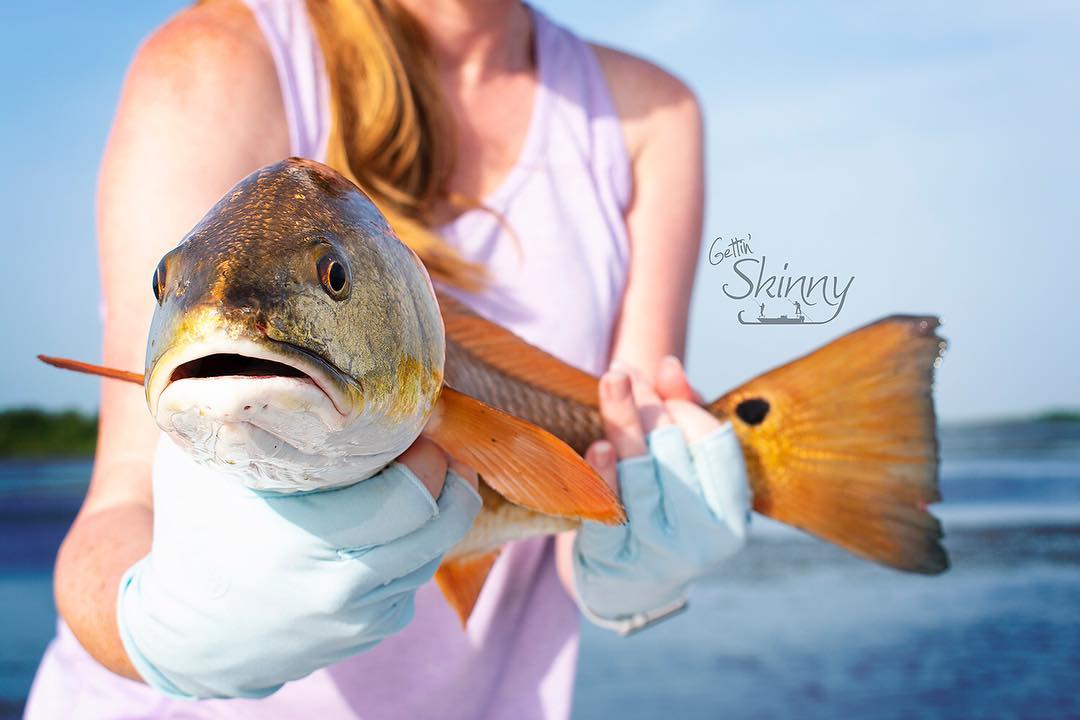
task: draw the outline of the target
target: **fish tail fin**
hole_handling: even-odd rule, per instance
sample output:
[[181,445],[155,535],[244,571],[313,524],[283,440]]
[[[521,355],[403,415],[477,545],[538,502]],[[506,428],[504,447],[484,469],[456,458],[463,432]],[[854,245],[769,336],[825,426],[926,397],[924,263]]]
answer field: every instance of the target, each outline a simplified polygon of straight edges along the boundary
[[462,624],[465,627],[479,596],[488,575],[500,551],[494,550],[489,552],[472,555],[445,561],[439,567],[435,575],[435,581]]
[[625,516],[618,496],[585,460],[560,439],[535,425],[494,408],[444,385],[434,412],[424,432],[454,459],[476,470],[489,486],[510,502],[547,515],[588,519],[611,524],[625,522]]
[[873,561],[905,571],[936,575],[948,568],[948,558],[940,542],[943,535],[940,523],[925,507],[939,500],[936,424],[932,395],[933,374],[946,344],[936,333],[938,318],[926,316],[891,316],[859,329],[799,359],[764,374],[708,405],[711,413],[731,420],[741,444],[751,483],[756,511],[798,528]]

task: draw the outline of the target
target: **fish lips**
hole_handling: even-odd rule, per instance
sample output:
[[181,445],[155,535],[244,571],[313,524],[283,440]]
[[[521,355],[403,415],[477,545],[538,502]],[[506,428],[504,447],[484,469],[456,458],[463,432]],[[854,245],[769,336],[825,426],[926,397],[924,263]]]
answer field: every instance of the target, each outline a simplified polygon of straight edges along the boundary
[[[161,423],[162,402],[183,404],[207,396],[257,397],[262,394],[286,395],[315,409],[328,428],[339,429],[348,422],[354,402],[350,390],[351,380],[338,369],[315,354],[291,344],[267,338],[260,342],[223,334],[204,338],[198,342],[169,349],[158,358],[148,374],[146,396],[151,414]],[[242,372],[230,373],[227,369],[209,374],[186,375],[196,361],[211,359],[215,355],[236,356],[257,363],[276,363],[293,369],[297,375],[284,375],[271,372]]]

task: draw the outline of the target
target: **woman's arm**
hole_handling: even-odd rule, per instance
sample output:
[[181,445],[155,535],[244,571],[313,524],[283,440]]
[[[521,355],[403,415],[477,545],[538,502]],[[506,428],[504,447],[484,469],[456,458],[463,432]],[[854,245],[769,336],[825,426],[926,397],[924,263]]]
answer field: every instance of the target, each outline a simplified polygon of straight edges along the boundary
[[655,377],[660,359],[666,355],[684,355],[689,305],[702,234],[704,186],[703,137],[701,111],[692,91],[676,78],[652,64],[614,50],[597,47],[597,53],[608,81],[622,124],[632,167],[633,197],[626,218],[631,250],[628,281],[614,338],[612,359],[640,369],[649,378]]
[[[153,304],[150,280],[155,265],[231,185],[254,169],[288,155],[287,131],[272,58],[252,17],[240,3],[231,0],[185,10],[152,35],[138,51],[127,76],[101,168],[98,203],[98,235],[104,302],[104,363],[135,371],[142,367]],[[105,382],[102,387],[99,436],[92,481],[82,508],[60,549],[54,574],[58,610],[84,647],[105,666],[128,677],[137,678],[119,640],[116,623],[116,594],[122,573],[150,550],[152,523],[150,472],[153,450],[159,432],[146,408],[144,394],[127,384]]]
[[[665,355],[683,356],[685,349],[689,304],[702,233],[704,187],[702,114],[693,93],[678,79],[646,61],[612,49],[596,46],[595,50],[607,80],[621,121],[632,168],[633,196],[626,218],[631,250],[628,280],[613,340],[612,360],[640,369],[649,378],[655,378]],[[571,553],[575,533],[569,532],[558,537],[556,554],[560,577],[569,593],[574,593]]]

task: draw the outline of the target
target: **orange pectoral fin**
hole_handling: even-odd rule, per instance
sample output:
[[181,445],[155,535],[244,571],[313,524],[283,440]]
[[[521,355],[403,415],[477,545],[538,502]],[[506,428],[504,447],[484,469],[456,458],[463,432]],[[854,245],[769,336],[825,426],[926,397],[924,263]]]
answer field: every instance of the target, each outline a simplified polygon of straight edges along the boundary
[[144,384],[144,376],[138,373],[85,363],[80,361],[43,355],[37,355],[38,360],[58,368],[115,379],[140,385]]
[[480,402],[444,385],[435,411],[424,432],[454,459],[476,470],[490,487],[512,503],[549,515],[587,519],[612,524],[624,523],[625,515],[617,494],[605,483],[588,463],[561,440],[539,427]]
[[435,575],[436,583],[452,608],[458,616],[464,629],[489,573],[500,551],[495,550],[486,553],[473,555],[444,562],[440,566]]

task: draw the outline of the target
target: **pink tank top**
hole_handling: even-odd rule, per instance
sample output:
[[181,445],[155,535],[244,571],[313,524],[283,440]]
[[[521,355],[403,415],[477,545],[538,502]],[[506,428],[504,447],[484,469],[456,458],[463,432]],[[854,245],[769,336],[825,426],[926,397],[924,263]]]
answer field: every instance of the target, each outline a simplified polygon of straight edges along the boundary
[[[84,651],[62,622],[39,668],[25,715],[29,718],[328,718],[553,719],[569,717],[578,645],[579,615],[556,576],[552,539],[537,538],[508,545],[495,564],[465,633],[433,582],[417,592],[415,618],[407,628],[370,651],[317,672],[262,700],[179,702],[107,672]],[[591,48],[532,8],[539,82],[527,138],[517,164],[485,204],[503,215],[515,231],[516,240],[487,212],[471,211],[438,231],[466,257],[486,263],[495,282],[483,295],[457,295],[480,312],[569,363],[599,375],[607,366],[612,333],[627,273],[628,249],[624,215],[630,196],[631,176],[620,127],[603,75]],[[329,118],[327,83],[320,53],[301,0],[246,0],[267,39],[276,63],[294,155],[324,160]]]

